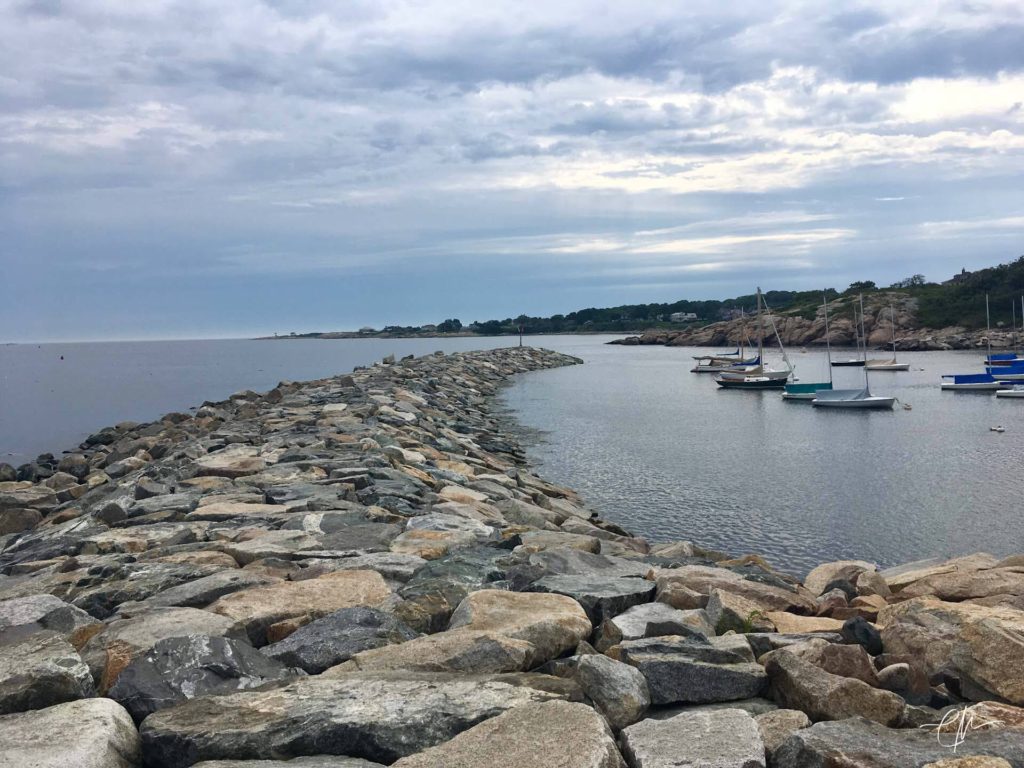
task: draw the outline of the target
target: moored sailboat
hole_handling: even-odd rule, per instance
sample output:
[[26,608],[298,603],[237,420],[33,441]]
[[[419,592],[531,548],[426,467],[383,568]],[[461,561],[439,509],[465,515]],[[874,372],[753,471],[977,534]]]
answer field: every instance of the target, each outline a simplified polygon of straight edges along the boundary
[[816,397],[818,392],[833,389],[831,358],[830,333],[828,311],[827,293],[823,292],[823,305],[824,313],[826,346],[829,376],[829,382],[803,383],[786,383],[782,398],[789,401],[812,401]]
[[773,328],[777,339],[782,350],[786,368],[782,370],[775,370],[764,364],[764,326],[762,312],[763,298],[759,287],[757,293],[758,351],[757,357],[759,364],[740,371],[723,371],[716,376],[715,381],[720,387],[738,389],[783,389],[792,372],[792,367],[789,363],[777,329],[772,321]]
[[[820,392],[812,401],[812,405],[816,407],[854,409],[886,409],[890,410],[894,407],[896,398],[892,397],[871,395],[868,378],[869,369],[864,367],[864,385],[863,389],[825,390]],[[862,336],[864,335],[863,310],[862,295],[859,299],[861,307],[861,328]],[[866,344],[863,352],[866,359]]]
[[[891,301],[890,306],[891,328],[891,338],[893,357],[888,360],[865,360],[865,367],[875,370],[886,371],[909,371],[910,363],[899,363],[897,359],[895,331],[895,318],[894,307]],[[865,339],[865,350],[866,348],[866,337]]]

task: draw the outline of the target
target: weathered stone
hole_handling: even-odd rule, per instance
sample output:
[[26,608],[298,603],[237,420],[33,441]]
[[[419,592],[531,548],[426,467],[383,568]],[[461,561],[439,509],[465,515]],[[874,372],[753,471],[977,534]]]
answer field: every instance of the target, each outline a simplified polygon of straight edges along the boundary
[[620,739],[623,753],[630,768],[675,768],[680,765],[695,768],[765,768],[765,749],[756,723],[748,713],[738,709],[722,709],[681,714],[666,720],[644,720],[623,730]]
[[785,651],[796,655],[830,674],[859,680],[873,687],[879,687],[879,682],[872,660],[860,645],[831,644],[821,640],[817,640],[787,647]]
[[265,459],[259,456],[259,449],[251,446],[235,445],[196,460],[195,465],[197,475],[231,478],[237,478],[262,472],[267,466]]
[[94,698],[64,703],[39,710],[0,717],[0,768],[138,768],[141,757],[139,736],[129,714],[118,704],[108,699]]
[[59,634],[76,646],[81,645],[92,634],[99,630],[102,626],[96,619],[84,611],[50,594],[41,594],[0,601],[0,631],[18,628],[50,630]]
[[811,721],[803,711],[788,709],[777,709],[772,711],[754,715],[754,719],[758,727],[766,752],[770,755],[796,731],[811,726]]
[[237,569],[229,569],[212,574],[160,592],[146,600],[144,604],[148,606],[183,607],[203,607],[224,596],[240,590],[276,582],[275,578],[263,574]]
[[423,673],[356,673],[334,678],[310,677],[273,689],[198,698],[149,716],[140,730],[145,751],[152,768],[185,768],[196,761],[219,759],[251,759],[271,754],[281,758],[308,755],[340,754],[388,763],[448,740],[480,722],[520,705],[562,698],[561,694],[530,687],[530,679]]
[[828,584],[838,579],[854,582],[863,571],[876,571],[876,566],[872,563],[856,560],[847,560],[821,564],[810,571],[804,581],[804,586],[815,595],[820,595],[824,593]]
[[881,574],[894,594],[898,594],[905,587],[919,580],[939,575],[964,571],[975,571],[997,567],[999,563],[998,559],[986,553],[975,553],[975,554],[959,557],[944,561],[937,559],[926,560],[905,564],[884,570]]
[[623,641],[670,635],[704,639],[715,635],[714,630],[704,610],[678,610],[664,603],[654,602],[635,606],[602,623],[598,630],[597,649],[602,652]]
[[565,575],[554,575],[542,578],[532,584],[528,590],[535,592],[546,592],[569,596],[583,607],[592,623],[597,624],[612,618],[634,606],[650,602],[653,597],[655,586],[652,582],[635,578]]
[[395,768],[522,768],[526,766],[558,766],[562,768],[624,768],[624,764],[606,725],[598,714],[585,705],[566,702],[554,701],[520,706],[475,726],[445,743],[394,763]]
[[317,674],[328,668],[346,661],[359,652],[414,639],[417,635],[414,631],[390,614],[367,607],[353,607],[337,611],[303,626],[283,640],[260,649],[264,654],[289,666],[299,667],[312,674]]
[[0,536],[7,534],[18,533],[34,528],[43,518],[42,514],[37,510],[24,508],[15,508],[11,509],[0,510]]
[[712,588],[705,611],[716,633],[721,634],[730,631],[745,633],[753,631],[775,631],[775,625],[767,619],[765,613],[759,604],[740,595]]
[[813,720],[836,720],[859,716],[887,725],[894,725],[899,722],[904,706],[903,700],[894,693],[874,688],[860,680],[830,674],[786,649],[769,653],[764,659],[766,671],[770,680],[773,699],[784,707],[803,711]]
[[124,668],[140,655],[146,652],[161,640],[191,634],[199,634],[213,636],[229,636],[238,633],[236,621],[202,610],[190,608],[157,608],[142,612],[130,618],[110,621],[102,631],[90,638],[81,650],[82,659],[88,664],[100,693],[105,692]]
[[191,768],[386,768],[380,764],[358,758],[335,756],[317,756],[315,757],[301,757],[290,760],[222,760],[204,761],[196,764]]
[[282,582],[235,592],[220,598],[209,606],[209,610],[240,623],[256,645],[266,645],[267,629],[274,623],[298,617],[315,619],[345,608],[360,606],[377,608],[392,594],[382,577],[374,571],[338,571],[313,579],[296,582]]
[[56,508],[58,504],[57,494],[53,489],[43,486],[17,482],[15,483],[0,483],[0,509],[34,509],[41,512],[49,512]]
[[549,549],[571,548],[596,554],[600,552],[601,546],[600,540],[592,536],[542,530],[533,530],[520,533],[521,547],[526,552],[538,552]]
[[590,654],[581,657],[576,665],[575,678],[588,698],[592,700],[605,717],[612,729],[617,731],[641,719],[650,705],[650,695],[645,677],[635,668],[599,654]]
[[922,768],[1013,768],[1009,762],[1002,758],[987,756],[972,756],[968,757],[948,758],[927,764]]
[[[854,717],[835,722],[819,722],[809,728],[796,731],[773,755],[773,764],[784,768],[822,768],[834,766],[845,768],[916,768],[951,757],[950,741],[939,742],[935,734],[917,729],[891,729],[865,719]],[[1013,765],[1024,765],[1024,739],[1012,731],[973,731],[957,751],[958,756],[985,755],[1004,757]]]
[[883,651],[883,644],[881,635],[875,627],[861,617],[855,617],[845,621],[842,625],[841,634],[846,642],[860,644],[870,655],[877,655]]
[[561,595],[536,593],[512,593],[493,590],[481,590],[468,595],[454,612],[449,623],[449,630],[461,628],[496,632],[510,638],[527,641],[535,648],[536,658],[542,660],[553,658],[574,648],[581,641],[589,637],[592,626],[581,606],[575,600]]
[[160,640],[149,651],[137,658],[121,672],[106,694],[127,709],[136,722],[140,722],[149,714],[197,696],[220,694],[257,687],[271,681],[294,676],[293,672],[283,665],[263,655],[246,643],[226,638],[200,635],[189,635]]
[[652,703],[658,705],[680,702],[687,703],[710,703],[742,699],[757,696],[765,687],[767,680],[763,667],[754,662],[750,648],[743,636],[731,635],[702,641],[691,638],[659,637],[624,642],[608,650],[608,655],[638,668],[647,681]]
[[700,566],[686,566],[679,568],[658,571],[657,586],[659,595],[676,587],[680,586],[708,596],[714,588],[739,595],[758,604],[763,611],[793,611],[805,614],[813,614],[816,606],[813,599],[794,588],[787,589],[777,585],[748,579],[733,571],[723,568]]
[[392,645],[357,653],[346,663],[335,669],[340,673],[351,671],[398,670],[425,672],[495,673],[525,671],[534,667],[546,660],[531,643],[492,631],[479,631],[468,629],[458,629],[431,635],[426,635],[398,645]]
[[49,631],[35,632],[22,629],[0,631],[0,714],[39,709],[63,702],[91,696],[93,692],[93,682],[88,668],[73,647],[58,635]]

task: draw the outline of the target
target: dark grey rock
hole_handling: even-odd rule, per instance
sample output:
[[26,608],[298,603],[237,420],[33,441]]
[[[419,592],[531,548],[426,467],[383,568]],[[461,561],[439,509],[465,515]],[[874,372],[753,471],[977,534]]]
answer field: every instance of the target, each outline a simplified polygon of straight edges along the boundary
[[344,662],[359,652],[417,638],[417,633],[392,615],[372,608],[354,607],[338,611],[301,627],[285,639],[262,648],[262,653],[286,665],[299,667],[312,674],[317,674],[328,668]]
[[817,723],[809,728],[798,730],[783,743],[774,754],[773,765],[788,768],[829,768],[840,765],[851,768],[920,768],[926,764],[949,758],[982,755],[1002,757],[1015,767],[1024,766],[1024,738],[1015,730],[972,730],[954,755],[947,740],[941,745],[933,732],[914,729],[891,729],[862,718],[851,718],[840,721]]
[[154,712],[198,696],[227,693],[257,687],[271,681],[295,677],[295,671],[263,655],[247,643],[222,637],[187,635],[162,640],[126,667],[106,694],[125,707],[138,723]]
[[42,594],[0,601],[0,632],[20,627],[36,630],[50,630],[68,638],[81,629],[97,623],[95,619],[84,611],[50,594]]
[[856,616],[844,622],[841,632],[842,636],[846,642],[859,644],[864,647],[868,654],[876,656],[884,651],[880,632],[861,616]]
[[589,654],[579,657],[576,665],[575,679],[585,693],[597,706],[613,730],[617,731],[641,719],[650,705],[650,696],[646,680],[636,668],[599,654]]
[[272,583],[275,579],[262,573],[235,569],[226,569],[161,591],[144,601],[144,606],[163,607],[204,607],[224,595],[247,588]]
[[839,633],[822,632],[818,633],[782,633],[766,632],[764,633],[749,633],[744,634],[751,647],[755,658],[759,658],[766,653],[791,645],[802,643],[812,640],[824,640],[829,643],[837,644],[845,641]]
[[597,624],[612,618],[634,606],[650,602],[653,598],[656,587],[655,583],[640,578],[563,575],[545,576],[531,584],[528,591],[561,594],[573,598],[582,605],[592,623]]
[[377,552],[388,551],[392,541],[403,531],[398,525],[383,523],[363,523],[339,528],[332,532],[321,537],[322,548],[326,550],[349,550],[363,552]]
[[695,639],[664,637],[623,642],[609,650],[609,654],[639,669],[648,682],[652,704],[658,705],[676,703],[711,703],[751,698],[759,695],[766,687],[767,677],[763,668],[754,661],[749,647],[742,635],[731,635],[719,638],[710,638],[705,642]]
[[191,768],[385,768],[382,764],[361,759],[339,756],[317,756],[315,757],[302,757],[289,760],[223,760],[205,761],[196,764]]

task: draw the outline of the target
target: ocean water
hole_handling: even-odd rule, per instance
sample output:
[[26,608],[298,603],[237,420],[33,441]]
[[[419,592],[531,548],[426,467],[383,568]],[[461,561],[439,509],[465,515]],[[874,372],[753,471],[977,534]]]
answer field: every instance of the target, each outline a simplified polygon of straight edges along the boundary
[[[697,349],[607,346],[608,336],[544,336],[526,342],[577,355],[587,364],[516,377],[501,399],[516,418],[530,459],[543,476],[576,489],[601,515],[653,540],[686,539],[733,554],[760,553],[782,569],[798,574],[823,561],[858,557],[884,565],[983,550],[999,555],[1024,551],[1024,515],[1020,501],[1024,463],[1024,401],[939,391],[940,374],[981,370],[976,353],[906,353],[911,372],[871,374],[872,391],[896,396],[913,409],[890,412],[821,411],[805,403],[784,403],[777,392],[720,391],[710,375],[689,374]],[[283,380],[303,380],[346,372],[386,356],[475,349],[516,344],[508,337],[392,340],[245,340],[25,345],[0,346],[0,460],[17,465],[47,450],[58,455],[100,428],[123,420],[146,421],[245,389],[267,390]],[[824,353],[791,354],[803,382],[828,376]],[[836,386],[859,386],[862,370],[835,368]],[[1003,434],[989,431],[996,424],[1006,426]]]
[[[653,540],[685,539],[736,555],[758,552],[782,569],[799,575],[820,562],[857,557],[886,566],[928,557],[987,551],[1000,555],[1024,552],[1024,506],[1020,501],[1024,475],[1024,400],[997,399],[991,394],[942,392],[938,386],[941,373],[980,372],[981,355],[969,352],[900,354],[912,371],[870,373],[872,393],[894,395],[913,410],[866,412],[815,409],[808,403],[784,402],[778,392],[721,390],[710,375],[689,373],[693,355],[709,351],[683,348],[601,346],[584,341],[565,350],[585,358],[585,366],[539,372],[518,378],[502,397],[523,426],[530,457],[544,476],[576,489],[601,515]],[[804,382],[827,380],[828,368],[824,352],[790,353]],[[833,368],[837,388],[861,386],[863,369]],[[1004,434],[989,430],[1003,424]]]

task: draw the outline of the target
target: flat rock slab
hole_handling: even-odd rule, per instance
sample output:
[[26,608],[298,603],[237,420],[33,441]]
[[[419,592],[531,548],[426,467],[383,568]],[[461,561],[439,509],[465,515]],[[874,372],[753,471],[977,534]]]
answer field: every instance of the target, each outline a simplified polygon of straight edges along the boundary
[[43,708],[60,703],[90,696],[93,692],[93,682],[89,669],[74,648],[57,634],[47,631],[37,632],[18,629],[0,631],[0,715]]
[[539,656],[535,647],[527,641],[506,636],[497,632],[466,629],[457,629],[431,635],[425,635],[405,643],[359,652],[338,670],[403,670],[429,672],[497,673],[525,671],[546,660]]
[[230,568],[162,591],[144,601],[145,606],[178,607],[203,607],[228,594],[249,588],[276,582],[279,580],[269,575],[234,568]]
[[141,753],[139,736],[129,714],[118,704],[108,699],[94,698],[60,704],[44,709],[0,717],[0,768],[137,768],[140,764]]
[[185,768],[200,760],[227,759],[253,759],[270,754],[282,757],[335,754],[368,759],[387,764],[448,740],[480,722],[519,705],[561,698],[565,695],[484,676],[401,673],[356,673],[342,677],[301,679],[283,687],[196,699],[149,716],[140,729],[150,768]]
[[512,638],[527,641],[536,648],[536,658],[543,660],[554,658],[572,649],[589,636],[592,629],[591,623],[583,609],[575,600],[563,595],[535,593],[515,593],[496,590],[481,590],[468,595],[454,612],[449,623],[449,629],[463,628],[496,632]]
[[124,706],[136,721],[140,722],[151,713],[198,696],[220,694],[254,688],[269,682],[294,677],[296,673],[278,661],[268,658],[246,643],[228,638],[189,635],[162,640],[146,653],[129,664],[120,674],[107,695]]
[[654,598],[655,583],[638,578],[583,575],[554,575],[544,577],[533,583],[529,589],[534,592],[546,592],[564,595],[572,598],[582,605],[591,621],[596,624],[612,618],[634,606],[650,602]]
[[0,630],[10,629],[18,627],[30,627],[54,631],[69,639],[73,639],[83,630],[88,631],[99,626],[96,619],[78,607],[69,604],[50,594],[41,594],[0,601]]
[[706,612],[702,609],[688,610],[680,610],[663,603],[655,602],[635,606],[609,620],[602,623],[599,629],[598,650],[604,650],[623,641],[671,635],[704,639],[716,635]]
[[208,608],[212,612],[239,622],[256,645],[265,645],[267,629],[272,625],[289,619],[308,617],[317,618],[344,608],[359,606],[375,607],[383,603],[392,593],[378,572],[357,570],[328,573],[318,578],[295,582],[283,582],[236,592],[219,599]]
[[625,642],[608,650],[609,655],[637,668],[647,680],[652,704],[659,705],[677,703],[711,703],[751,698],[759,695],[766,688],[767,676],[760,664],[755,663],[749,646],[741,635],[731,635],[721,638],[711,638],[706,642],[687,638],[661,637]]
[[623,729],[620,739],[623,754],[630,768],[765,768],[765,750],[756,722],[747,712],[739,709],[722,709],[681,714],[666,720],[645,720]]
[[[916,729],[891,729],[861,718],[852,718],[841,721],[817,723],[809,728],[798,730],[783,743],[774,754],[774,764],[791,768],[820,768],[833,765],[854,768],[922,768],[927,764],[955,757],[950,747],[940,744],[934,733]],[[1004,758],[1013,766],[1024,766],[1024,740],[1020,731],[1006,730],[989,731],[972,729],[957,749],[956,758],[985,755]],[[951,735],[943,743],[952,744]]]
[[393,768],[524,768],[528,766],[557,766],[561,768],[624,768],[624,764],[606,723],[594,710],[583,704],[553,701],[521,706],[486,721],[460,734],[448,742],[396,762]]
[[361,652],[411,640],[417,637],[417,633],[392,615],[372,608],[354,607],[340,610],[301,627],[285,639],[262,648],[262,653],[287,665],[301,668],[311,674],[317,674],[330,667],[343,663]]

